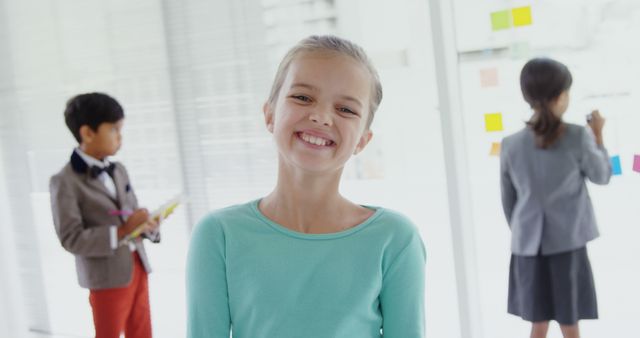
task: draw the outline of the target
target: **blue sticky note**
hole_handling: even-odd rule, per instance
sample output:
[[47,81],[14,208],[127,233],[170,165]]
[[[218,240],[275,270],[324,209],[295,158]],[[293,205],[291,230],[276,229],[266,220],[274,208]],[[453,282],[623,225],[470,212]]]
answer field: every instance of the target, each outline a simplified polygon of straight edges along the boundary
[[622,173],[622,169],[620,160],[620,156],[617,155],[610,158],[612,169],[612,174],[615,175],[621,175]]

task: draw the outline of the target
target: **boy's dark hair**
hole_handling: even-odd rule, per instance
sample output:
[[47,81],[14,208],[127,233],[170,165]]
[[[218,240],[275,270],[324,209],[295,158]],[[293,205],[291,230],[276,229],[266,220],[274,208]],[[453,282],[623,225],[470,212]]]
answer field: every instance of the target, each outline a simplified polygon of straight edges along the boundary
[[536,134],[537,145],[544,149],[552,145],[562,133],[563,127],[562,120],[551,112],[550,104],[572,85],[572,77],[570,72],[564,64],[549,58],[534,58],[526,63],[521,72],[520,79],[521,90],[525,100],[535,112],[534,116],[526,123]]
[[66,108],[64,114],[66,124],[73,135],[78,142],[82,142],[80,135],[80,128],[84,125],[89,126],[92,130],[96,131],[101,123],[114,123],[124,118],[124,114],[123,109],[119,103],[113,98],[106,94],[100,93],[87,93],[77,95],[68,100],[66,104]]

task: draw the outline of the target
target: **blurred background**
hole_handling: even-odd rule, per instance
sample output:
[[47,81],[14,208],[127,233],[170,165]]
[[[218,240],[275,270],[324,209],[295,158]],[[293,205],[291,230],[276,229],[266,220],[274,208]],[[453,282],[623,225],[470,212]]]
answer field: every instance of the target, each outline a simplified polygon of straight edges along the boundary
[[[280,59],[293,44],[310,34],[335,34],[363,45],[379,71],[385,95],[372,127],[375,136],[369,146],[346,166],[341,192],[358,203],[383,206],[404,212],[418,225],[427,248],[427,336],[454,338],[507,338],[528,336],[529,324],[506,313],[509,233],[500,205],[497,144],[505,136],[520,129],[531,113],[520,95],[518,76],[522,65],[531,57],[548,55],[568,65],[575,79],[566,120],[582,124],[590,110],[598,107],[607,120],[604,138],[617,173],[608,187],[589,186],[603,236],[589,245],[600,305],[600,320],[581,323],[584,337],[627,336],[636,331],[634,322],[640,315],[639,214],[640,163],[640,43],[640,3],[636,0],[395,0],[0,0],[0,338],[69,338],[94,336],[88,292],[77,285],[73,256],[62,249],[56,238],[50,212],[48,179],[66,163],[76,143],[63,122],[65,100],[78,93],[100,91],[118,98],[126,112],[122,147],[115,159],[126,164],[141,204],[152,210],[180,193],[189,199],[162,227],[163,243],[147,246],[154,271],[149,277],[154,337],[163,338],[185,337],[184,265],[192,225],[210,210],[264,196],[275,184],[276,154],[271,137],[264,127],[261,109]],[[557,326],[552,326],[549,337],[561,337]]]

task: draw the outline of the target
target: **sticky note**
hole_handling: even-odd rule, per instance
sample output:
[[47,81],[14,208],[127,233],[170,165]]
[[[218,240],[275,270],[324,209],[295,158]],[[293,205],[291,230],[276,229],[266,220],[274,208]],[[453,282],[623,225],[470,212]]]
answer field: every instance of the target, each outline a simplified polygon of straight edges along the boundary
[[511,25],[510,18],[510,14],[509,10],[501,10],[503,11],[498,11],[490,13],[491,20],[492,30],[495,31],[506,29],[508,29]]
[[633,171],[640,172],[640,155],[634,155]]
[[622,173],[622,169],[621,165],[620,156],[617,155],[610,158],[612,169],[612,174],[615,175],[621,175]]
[[513,19],[513,25],[516,27],[531,25],[532,23],[531,11],[531,7],[529,6],[525,6],[523,7],[513,8],[511,12]]
[[502,121],[502,117],[501,113],[492,113],[488,114],[485,114],[485,127],[487,132],[500,131],[504,130],[503,129]]
[[493,142],[491,146],[490,155],[491,156],[499,156],[501,147],[501,144],[497,142]]
[[493,68],[481,69],[480,72],[480,77],[481,87],[484,87],[482,88],[497,86],[498,84],[498,72],[497,68]]
[[509,52],[511,59],[516,59],[529,58],[531,51],[530,45],[529,43],[525,41],[520,41],[522,42],[516,42],[512,43],[509,47]]

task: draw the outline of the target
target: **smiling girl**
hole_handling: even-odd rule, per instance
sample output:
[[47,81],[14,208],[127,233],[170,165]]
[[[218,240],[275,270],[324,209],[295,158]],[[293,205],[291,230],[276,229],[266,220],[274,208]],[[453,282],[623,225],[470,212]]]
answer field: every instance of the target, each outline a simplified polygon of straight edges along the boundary
[[372,138],[370,127],[375,112],[382,98],[382,89],[376,71],[362,49],[349,41],[333,36],[312,36],[295,45],[282,60],[269,97],[263,108],[266,127],[273,135],[278,151],[278,177],[276,186],[270,194],[259,199],[213,212],[200,221],[193,231],[187,266],[188,338],[229,338],[231,331],[234,338],[370,338],[377,337],[424,338],[424,275],[425,251],[417,228],[402,214],[379,207],[359,205],[340,195],[339,184],[345,164],[350,157],[361,152]]

